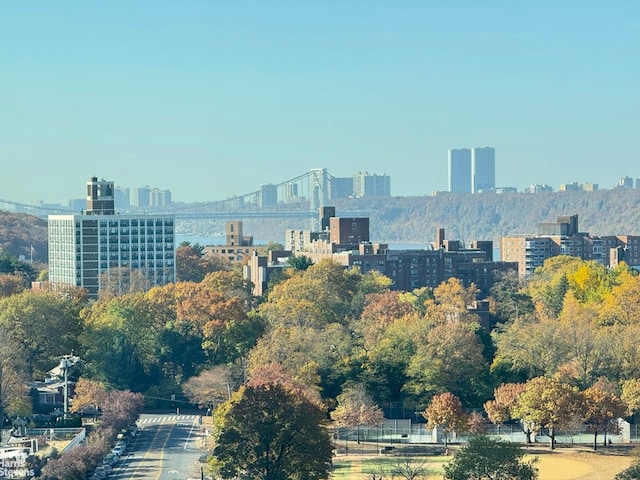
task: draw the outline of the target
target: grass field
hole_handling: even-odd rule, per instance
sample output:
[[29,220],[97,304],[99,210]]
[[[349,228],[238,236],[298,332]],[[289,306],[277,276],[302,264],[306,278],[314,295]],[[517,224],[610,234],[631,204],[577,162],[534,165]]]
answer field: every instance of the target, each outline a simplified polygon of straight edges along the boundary
[[[525,458],[527,459],[538,458],[536,465],[539,471],[539,480],[612,480],[617,473],[631,465],[635,460],[630,454],[630,448],[604,448],[596,452],[586,447],[577,447],[573,448],[560,448],[553,451],[538,449],[530,451]],[[402,457],[392,456],[375,456],[341,455],[334,458],[334,480],[370,480],[373,474],[382,475],[385,480],[393,480],[389,470],[398,464]],[[413,461],[422,463],[429,470],[432,480],[441,479],[443,465],[452,457],[439,456],[411,457]]]

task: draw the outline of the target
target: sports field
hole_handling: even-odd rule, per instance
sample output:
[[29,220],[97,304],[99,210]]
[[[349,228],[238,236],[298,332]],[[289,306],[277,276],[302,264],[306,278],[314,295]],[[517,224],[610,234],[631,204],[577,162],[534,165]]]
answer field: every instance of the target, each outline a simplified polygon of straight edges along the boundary
[[[631,465],[635,459],[630,454],[631,448],[603,448],[595,452],[587,447],[577,447],[575,448],[560,448],[553,451],[542,449],[533,450],[524,458],[529,459],[536,457],[539,461],[535,464],[539,471],[539,480],[612,480],[617,473]],[[373,473],[377,474],[376,478],[382,475],[385,480],[391,480],[392,476],[388,473],[399,461],[403,457],[389,456],[373,456],[345,455],[334,457],[334,480],[371,480]],[[421,465],[427,467],[431,475],[429,479],[441,479],[442,467],[451,457],[439,456],[429,456],[427,457],[411,457],[411,461]],[[401,477],[395,476],[396,480]]]

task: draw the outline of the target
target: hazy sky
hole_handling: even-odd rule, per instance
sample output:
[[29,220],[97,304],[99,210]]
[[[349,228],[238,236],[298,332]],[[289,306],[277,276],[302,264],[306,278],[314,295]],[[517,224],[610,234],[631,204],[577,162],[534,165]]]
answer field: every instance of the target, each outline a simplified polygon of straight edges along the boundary
[[0,4],[0,198],[28,202],[35,198],[54,203],[83,197],[86,180],[95,175],[129,188],[145,185],[171,190],[175,202],[216,200],[257,190],[261,184],[279,183],[321,166],[338,178],[360,171],[391,175],[392,195],[422,195],[447,188],[447,148],[495,146],[497,185],[523,188],[533,183],[595,182],[608,189],[622,176],[640,177],[640,2],[636,0],[463,1],[421,0],[308,0],[56,1],[4,0]]

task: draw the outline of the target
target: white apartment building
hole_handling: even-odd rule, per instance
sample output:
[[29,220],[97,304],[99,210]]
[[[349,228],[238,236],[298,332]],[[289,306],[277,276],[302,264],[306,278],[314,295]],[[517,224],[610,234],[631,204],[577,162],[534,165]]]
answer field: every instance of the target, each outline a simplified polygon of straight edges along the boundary
[[87,209],[84,214],[52,215],[48,218],[49,261],[49,282],[54,285],[69,285],[85,288],[90,298],[97,298],[101,290],[115,277],[137,270],[142,273],[150,286],[162,285],[176,281],[175,259],[174,216],[166,214],[152,215],[125,215],[115,214],[113,200],[113,182],[99,181],[94,177],[87,184]]

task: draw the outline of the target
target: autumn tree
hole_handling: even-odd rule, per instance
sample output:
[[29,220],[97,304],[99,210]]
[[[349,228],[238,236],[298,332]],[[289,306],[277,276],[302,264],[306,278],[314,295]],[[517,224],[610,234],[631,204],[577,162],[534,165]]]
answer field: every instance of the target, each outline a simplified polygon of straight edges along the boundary
[[[0,431],[4,423],[4,416],[5,412],[11,415],[30,413],[31,407],[26,386],[27,379],[26,372],[26,365],[24,364],[20,346],[18,340],[10,330],[4,326],[0,326]],[[25,406],[29,407],[27,412],[23,411]]]
[[584,421],[594,434],[594,450],[597,450],[597,438],[599,433],[603,433],[604,437],[604,445],[606,445],[606,433],[609,432],[617,433],[617,426],[613,424],[614,420],[621,417],[626,413],[627,407],[620,397],[616,394],[614,385],[604,377],[599,379],[596,383],[582,392],[584,415]]
[[449,435],[454,432],[460,432],[465,430],[468,418],[462,408],[462,404],[459,398],[448,392],[442,394],[436,395],[432,398],[430,403],[422,414],[427,421],[427,428],[433,429],[438,428],[442,429],[444,436],[444,445],[446,450]]
[[258,480],[281,480],[287,478],[318,480],[329,479],[330,473],[332,444],[328,434],[324,427],[325,415],[321,408],[305,396],[290,391],[281,383],[242,386],[227,403],[216,409],[214,437],[216,444],[212,454],[211,465],[219,477],[225,479],[237,478],[239,474]]
[[331,323],[346,323],[348,318],[353,316],[352,302],[358,290],[362,275],[357,272],[346,270],[339,264],[330,260],[324,260],[294,275],[275,286],[269,295],[269,300],[260,306],[260,311],[269,321],[273,325],[298,326],[305,326],[320,328]]
[[144,398],[142,394],[124,390],[126,391],[110,391],[105,394],[104,400],[102,408],[103,414],[101,424],[103,428],[111,428],[116,432],[136,421],[143,410],[144,406]]
[[208,370],[204,370],[197,375],[188,379],[182,386],[182,390],[191,402],[207,406],[213,411],[216,405],[230,398],[231,392],[235,390],[236,384],[234,380],[229,367],[221,365],[217,365]]
[[236,297],[241,299],[248,307],[253,306],[252,286],[251,282],[243,278],[241,273],[233,270],[219,270],[207,274],[201,282],[201,286],[205,287],[221,294],[228,299]]
[[31,282],[35,280],[36,276],[36,273],[31,264],[12,256],[4,251],[0,251],[0,274],[10,274],[22,278],[24,286],[29,286]]
[[526,382],[524,391],[518,396],[517,402],[512,411],[512,417],[536,426],[540,429],[545,429],[550,440],[550,448],[555,449],[555,437],[558,431],[570,424],[573,420],[579,416],[580,408],[580,397],[576,389],[567,384],[553,378],[545,377],[537,377]]
[[560,315],[555,340],[548,347],[565,353],[564,364],[558,367],[563,370],[566,379],[570,380],[580,388],[585,388],[590,385],[603,373],[610,360],[610,344],[608,336],[600,328],[595,321],[597,314],[596,310],[588,304],[581,304],[571,293],[566,296],[563,309]]
[[431,318],[440,323],[463,322],[477,322],[477,318],[474,314],[470,313],[467,307],[473,304],[477,297],[479,291],[473,284],[469,287],[465,287],[459,279],[452,277],[441,284],[433,290],[433,298],[426,301],[427,310],[426,315]]
[[386,327],[379,330],[372,326],[373,331],[371,337],[365,332],[361,374],[361,378],[367,385],[369,391],[375,392],[376,399],[380,402],[385,401],[400,401],[406,396],[405,387],[409,379],[407,372],[409,364],[417,349],[416,339],[424,336],[423,329],[426,328],[423,318],[415,312],[395,320]]
[[600,304],[603,300],[610,292],[612,288],[616,283],[616,272],[609,269],[604,265],[595,261],[585,261],[573,270],[567,273],[567,278],[571,292],[576,299],[581,303],[586,304]]
[[525,462],[523,458],[525,453],[519,445],[501,440],[495,440],[483,435],[477,435],[470,438],[468,443],[462,448],[448,464],[444,465],[444,480],[534,480],[538,478],[538,472],[534,465],[536,460]]
[[88,407],[92,407],[97,411],[103,406],[107,394],[107,390],[102,382],[89,379],[81,376],[76,383],[74,390],[74,395],[71,401],[70,412],[80,412]]
[[357,426],[358,430],[357,440],[359,444],[359,426],[380,425],[384,420],[384,416],[382,410],[368,393],[363,384],[355,384],[357,385],[347,386],[337,398],[338,405],[330,414],[331,418],[338,427],[353,428]]
[[599,311],[599,319],[602,324],[609,325],[635,325],[640,324],[640,275],[629,269],[622,270],[617,278],[618,282],[604,298]]
[[252,376],[254,371],[264,365],[280,364],[299,381],[311,387],[321,387],[326,396],[337,395],[340,386],[349,374],[349,365],[345,364],[352,350],[352,339],[347,328],[340,324],[336,323],[322,328],[300,327],[290,327],[280,326],[268,330],[257,342],[255,347],[250,351],[247,361],[248,372]]
[[[490,421],[495,424],[499,425],[509,421],[515,419],[513,409],[517,404],[519,395],[525,390],[525,384],[509,383],[505,383],[494,389],[494,399],[488,401],[483,405]],[[531,444],[531,436],[536,425],[523,421],[518,422],[526,436],[526,442]]]
[[12,274],[0,274],[0,298],[7,297],[19,293],[25,291],[24,278],[18,275]]
[[370,294],[366,296],[363,310],[358,320],[354,324],[354,328],[363,339],[363,345],[366,350],[372,349],[381,339],[387,327],[395,321],[413,312],[413,308],[411,304],[402,300],[401,293],[396,291],[389,291],[387,292]]
[[622,401],[626,404],[627,408],[627,414],[633,415],[640,412],[640,378],[634,378],[625,381],[622,386],[622,392],[621,397]]
[[556,317],[561,311],[563,306],[564,298],[569,289],[568,275],[584,264],[584,261],[577,257],[566,255],[559,255],[547,259],[542,266],[537,268],[529,280],[527,289],[538,309],[542,309],[547,316]]
[[204,247],[197,243],[193,244],[189,242],[182,242],[176,250],[176,275],[177,281],[201,282],[208,273],[221,270],[231,270],[231,265],[227,261],[215,256],[205,256],[204,251]]

